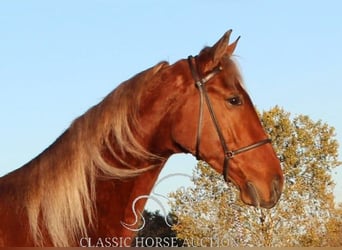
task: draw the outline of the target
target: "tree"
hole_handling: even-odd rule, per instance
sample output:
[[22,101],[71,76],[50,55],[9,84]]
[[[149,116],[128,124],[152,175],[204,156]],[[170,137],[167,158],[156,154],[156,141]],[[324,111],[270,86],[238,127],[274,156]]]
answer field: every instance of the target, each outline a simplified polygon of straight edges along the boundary
[[[179,238],[186,240],[191,239],[195,246],[329,246],[341,244],[337,234],[341,232],[342,219],[340,210],[336,210],[334,201],[333,190],[334,185],[331,175],[332,170],[340,165],[338,158],[338,144],[335,138],[334,128],[321,121],[316,122],[304,115],[297,115],[292,118],[291,114],[276,106],[270,110],[261,113],[260,117],[267,132],[273,141],[273,145],[279,157],[285,176],[285,188],[278,204],[272,210],[258,209],[243,205],[238,196],[238,191],[230,185],[226,185],[221,175],[212,170],[205,162],[199,162],[193,178],[194,186],[185,190],[178,190],[170,195],[172,212],[178,217],[178,224],[173,227]],[[206,240],[194,241],[194,239],[204,239]]]
[[336,209],[332,211],[330,218],[326,225],[327,231],[325,235],[324,236],[329,243],[330,247],[335,247],[342,246],[342,202]]

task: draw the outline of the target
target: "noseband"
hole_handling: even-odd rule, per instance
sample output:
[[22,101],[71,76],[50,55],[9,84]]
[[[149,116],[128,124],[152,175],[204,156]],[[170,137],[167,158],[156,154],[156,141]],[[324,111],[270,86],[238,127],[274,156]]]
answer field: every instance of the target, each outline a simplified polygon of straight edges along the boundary
[[198,66],[196,63],[196,58],[189,56],[188,61],[191,72],[197,88],[198,88],[200,95],[199,118],[197,130],[196,147],[196,158],[199,159],[200,149],[201,132],[203,120],[203,112],[204,100],[205,100],[211,119],[212,120],[220,141],[222,147],[224,152],[223,176],[225,181],[228,182],[228,176],[229,160],[233,158],[234,156],[251,150],[261,146],[268,143],[271,143],[271,139],[268,138],[241,148],[234,150],[229,150],[228,146],[225,140],[217,119],[209,96],[207,91],[205,87],[205,83],[211,79],[218,73],[223,70],[221,66],[215,68],[206,76],[202,78],[199,77],[199,73]]

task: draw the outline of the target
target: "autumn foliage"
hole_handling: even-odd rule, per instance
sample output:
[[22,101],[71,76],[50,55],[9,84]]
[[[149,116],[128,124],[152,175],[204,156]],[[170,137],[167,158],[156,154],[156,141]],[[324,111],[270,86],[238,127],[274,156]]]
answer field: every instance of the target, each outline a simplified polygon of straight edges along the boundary
[[225,246],[342,246],[342,205],[335,204],[333,193],[334,183],[331,176],[333,169],[341,165],[338,159],[338,144],[335,138],[334,128],[321,121],[315,121],[304,115],[292,115],[276,105],[272,110],[261,112],[260,117],[277,153],[282,165],[286,180],[285,187],[281,199],[273,209],[260,209],[244,205],[240,200],[238,192],[231,184],[227,185],[223,180],[222,176],[214,171],[204,162],[199,162],[193,176],[193,186],[186,189],[180,189],[171,194],[170,193],[172,212],[178,219],[178,223],[172,227],[177,233],[177,237],[184,240],[191,239],[206,239],[201,241],[191,241],[198,246],[213,246],[213,243]]

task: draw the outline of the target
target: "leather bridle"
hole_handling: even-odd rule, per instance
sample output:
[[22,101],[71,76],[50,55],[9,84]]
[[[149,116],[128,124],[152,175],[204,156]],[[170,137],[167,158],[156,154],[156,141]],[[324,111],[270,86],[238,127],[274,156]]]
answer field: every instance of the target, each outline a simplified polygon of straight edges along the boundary
[[188,59],[189,66],[194,80],[195,80],[195,84],[198,89],[200,94],[199,117],[198,125],[197,129],[196,148],[196,158],[199,159],[200,149],[201,134],[203,119],[203,112],[204,100],[206,103],[207,107],[220,141],[222,147],[224,152],[223,175],[225,181],[228,182],[228,176],[229,160],[233,158],[234,156],[251,150],[261,146],[265,144],[271,143],[271,139],[268,138],[260,141],[238,149],[234,150],[229,150],[228,146],[225,140],[221,129],[217,119],[209,96],[207,91],[205,87],[205,83],[212,79],[218,72],[222,71],[222,67],[218,66],[215,68],[203,78],[200,78],[199,75],[198,65],[196,63],[196,58],[189,56]]

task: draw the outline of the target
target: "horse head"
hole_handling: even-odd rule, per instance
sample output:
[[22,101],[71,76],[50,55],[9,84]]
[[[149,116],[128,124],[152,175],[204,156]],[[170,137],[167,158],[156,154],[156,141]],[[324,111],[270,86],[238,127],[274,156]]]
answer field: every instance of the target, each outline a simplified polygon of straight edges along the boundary
[[284,180],[280,163],[268,137],[264,130],[250,97],[247,92],[232,56],[239,39],[229,45],[230,29],[214,46],[204,48],[197,56],[188,58],[188,68],[185,81],[188,85],[184,90],[182,99],[175,110],[172,135],[174,142],[185,151],[191,153],[201,160],[208,162],[215,170],[223,175],[225,180],[234,183],[240,191],[242,201],[247,204],[259,207],[271,208],[277,203],[281,194]]

